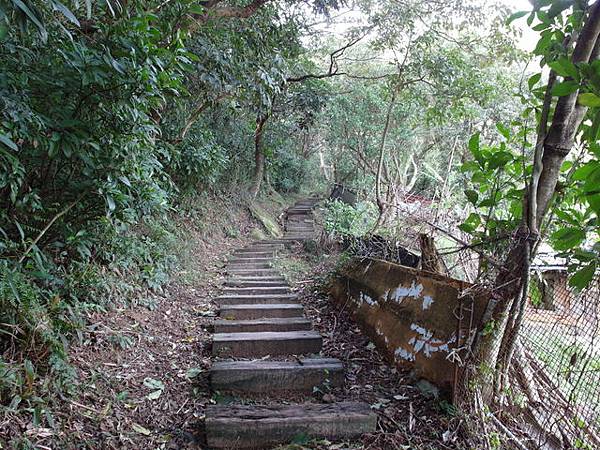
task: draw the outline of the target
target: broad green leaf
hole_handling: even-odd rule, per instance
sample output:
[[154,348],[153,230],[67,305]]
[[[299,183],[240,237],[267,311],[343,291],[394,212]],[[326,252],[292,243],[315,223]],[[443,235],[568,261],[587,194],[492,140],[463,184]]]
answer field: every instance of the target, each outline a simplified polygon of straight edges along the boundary
[[590,164],[593,166],[593,170],[586,176],[585,183],[583,189],[586,194],[595,194],[600,193],[600,162],[595,161]]
[[464,191],[468,201],[474,205],[476,205],[479,197],[477,191],[470,189]]
[[578,103],[584,106],[591,107],[600,107],[600,97],[593,93],[583,93],[578,96]]
[[493,170],[497,168],[502,167],[508,163],[513,160],[513,154],[508,151],[500,151],[495,153],[488,159],[488,168]]
[[554,248],[559,251],[564,251],[570,249],[579,245],[584,241],[586,235],[584,230],[579,228],[571,227],[566,227],[558,230],[551,235],[551,239],[553,243]]
[[508,140],[510,137],[510,129],[505,126],[500,122],[496,123],[496,125],[497,130],[502,134],[503,138],[504,137]]
[[569,95],[576,92],[579,88],[579,84],[572,80],[568,80],[557,84],[553,86],[552,91],[552,96],[564,96]]
[[569,285],[580,290],[581,290],[588,286],[593,279],[596,271],[596,262],[592,262],[587,265],[573,274],[569,280]]
[[1,142],[5,145],[11,149],[15,151],[18,151],[18,147],[8,136],[4,134],[0,134],[0,142]]
[[539,73],[532,75],[528,80],[528,86],[531,91],[534,87],[541,79],[542,74],[540,73]]
[[529,14],[529,11],[519,11],[512,14],[511,15],[507,20],[507,24],[511,24],[514,21],[520,18],[525,16],[525,15]]
[[553,70],[560,76],[565,77],[578,78],[579,74],[576,66],[567,58],[561,58],[554,61],[549,62],[548,65]]
[[146,377],[143,381],[144,386],[145,386],[151,389],[157,389],[164,390],[165,387],[163,382],[159,380],[148,377]]

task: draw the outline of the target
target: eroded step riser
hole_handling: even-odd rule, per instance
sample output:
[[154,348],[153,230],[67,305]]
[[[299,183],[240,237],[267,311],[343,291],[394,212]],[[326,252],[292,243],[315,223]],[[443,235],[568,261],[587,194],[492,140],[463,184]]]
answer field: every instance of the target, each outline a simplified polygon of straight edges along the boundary
[[268,295],[262,296],[258,295],[256,296],[226,296],[216,297],[215,302],[220,306],[225,306],[241,304],[273,304],[292,303],[297,300],[297,295]]
[[206,423],[207,443],[210,448],[265,449],[281,444],[288,444],[299,435],[308,438],[324,438],[335,441],[357,438],[366,433],[372,433],[376,431],[377,417],[368,404],[360,403],[343,402],[332,404],[311,404],[284,406],[271,406],[249,405],[229,406],[211,405],[206,408]]
[[292,355],[297,355],[316,354],[320,352],[322,347],[322,338],[317,332],[307,331],[278,333],[274,332],[256,333],[218,333],[213,336],[212,355],[218,357],[254,357]]
[[255,262],[246,263],[242,262],[236,263],[229,263],[227,266],[227,270],[237,269],[248,270],[252,270],[257,269],[255,270],[271,269],[273,268],[271,264],[267,262],[262,263],[262,262],[257,263]]
[[280,332],[303,331],[308,331],[312,330],[312,324],[309,319],[301,318],[278,318],[274,319],[237,320],[218,320],[214,322],[214,333],[221,333],[259,332]]
[[239,255],[228,259],[229,264],[230,263],[262,263],[275,261],[273,257],[255,257],[239,256]]
[[290,294],[291,292],[288,286],[284,286],[282,287],[254,287],[250,288],[238,287],[227,287],[222,290],[222,296],[226,296],[228,297],[232,296],[251,295],[273,295]]
[[302,364],[295,361],[246,361],[218,362],[212,365],[209,376],[212,390],[251,393],[267,393],[275,391],[293,391],[311,393],[315,387],[326,390],[343,386],[344,382],[344,372],[342,363],[338,360],[332,359],[313,359],[307,358],[301,360]]
[[220,317],[224,319],[235,320],[245,320],[269,318],[285,318],[302,317],[304,312],[301,304],[288,304],[284,305],[276,304],[255,304],[253,305],[223,305],[220,309]]
[[223,284],[227,287],[241,287],[245,288],[256,287],[258,288],[263,287],[280,287],[289,289],[289,285],[283,280],[274,280],[272,281],[268,280],[262,281],[240,280],[231,280],[227,281]]
[[227,274],[235,276],[242,275],[254,276],[267,275],[280,275],[279,271],[272,269],[247,269],[235,268],[231,269],[227,268],[226,270]]

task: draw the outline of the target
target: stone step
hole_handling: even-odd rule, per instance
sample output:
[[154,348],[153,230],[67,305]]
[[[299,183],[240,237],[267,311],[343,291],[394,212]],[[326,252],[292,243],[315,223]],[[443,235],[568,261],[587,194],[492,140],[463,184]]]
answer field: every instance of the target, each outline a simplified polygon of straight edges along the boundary
[[312,392],[313,388],[320,386],[326,389],[343,386],[344,380],[344,371],[342,363],[338,359],[318,358],[307,358],[296,361],[272,361],[266,360],[244,361],[231,361],[217,362],[213,364],[209,373],[212,390],[262,393],[276,391],[289,391]]
[[274,269],[267,268],[259,269],[254,269],[232,268],[227,268],[226,271],[228,274],[237,275],[250,275],[254,276],[267,275],[278,275],[281,273]]
[[214,323],[214,333],[220,333],[255,332],[275,332],[298,331],[305,331],[312,330],[312,322],[308,319],[291,317],[293,318],[274,318],[264,319],[242,320],[216,320]]
[[228,279],[224,285],[228,287],[285,287],[289,288],[289,286],[284,279],[280,280],[255,280],[233,279]]
[[289,286],[281,286],[279,287],[227,287],[222,290],[222,296],[243,295],[268,295],[287,294],[291,293]]
[[302,304],[295,303],[289,304],[249,304],[227,305],[221,306],[219,314],[221,318],[234,320],[270,318],[302,317],[304,312]]
[[333,441],[357,438],[366,433],[372,433],[376,430],[377,417],[368,404],[355,402],[342,402],[330,404],[264,405],[209,405],[206,409],[206,433],[208,446],[212,448],[265,449],[281,444],[289,443],[298,436],[305,436],[309,438],[325,438]]
[[219,305],[253,304],[270,304],[293,303],[297,298],[297,294],[275,294],[271,295],[267,294],[260,295],[223,295],[215,298],[215,302]]
[[317,331],[293,331],[291,332],[251,332],[229,333],[217,333],[213,335],[212,352],[213,356],[225,357],[261,357],[269,355],[274,356],[312,354],[319,353],[322,347],[322,337]]

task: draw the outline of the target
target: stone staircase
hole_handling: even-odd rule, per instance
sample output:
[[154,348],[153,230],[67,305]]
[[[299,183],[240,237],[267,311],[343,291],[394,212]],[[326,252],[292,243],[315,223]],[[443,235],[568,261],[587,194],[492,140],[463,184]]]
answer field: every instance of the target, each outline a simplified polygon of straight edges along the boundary
[[[357,438],[364,433],[375,432],[376,416],[367,404],[356,402],[344,402],[328,404],[317,403],[309,396],[318,386],[342,387],[344,383],[344,369],[341,360],[321,357],[322,336],[312,329],[312,322],[305,317],[303,308],[281,274],[270,266],[274,256],[289,243],[310,238],[314,235],[312,210],[317,200],[307,199],[297,203],[287,211],[284,238],[259,241],[236,251],[226,267],[228,276],[220,296],[215,299],[220,308],[219,319],[215,321],[212,352],[214,360],[210,373],[211,390],[222,392],[231,392],[240,400],[237,404],[208,406],[206,410],[206,432],[208,448],[252,448],[264,449],[291,442],[296,437],[311,437],[338,440]],[[269,396],[269,402],[242,403],[261,394]],[[298,399],[298,394],[308,394],[302,403],[290,403],[288,396]]]

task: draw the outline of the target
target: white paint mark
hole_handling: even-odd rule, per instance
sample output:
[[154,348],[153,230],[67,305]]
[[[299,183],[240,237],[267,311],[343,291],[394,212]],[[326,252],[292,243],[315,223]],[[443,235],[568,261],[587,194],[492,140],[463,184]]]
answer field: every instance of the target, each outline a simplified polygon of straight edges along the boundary
[[434,301],[434,299],[430,296],[425,296],[424,295],[422,307],[424,311],[430,308]]
[[401,347],[398,347],[395,352],[394,351],[396,357],[399,358],[409,361],[415,361],[415,355],[407,350]]
[[422,284],[416,284],[413,279],[411,286],[409,287],[402,286],[398,286],[390,295],[391,300],[401,303],[403,299],[409,297],[416,298],[420,296],[424,288]]
[[359,295],[359,299],[361,304],[364,302],[365,302],[372,306],[377,304],[377,301],[375,300],[367,294],[361,291]]
[[414,351],[417,353],[422,352],[427,357],[431,357],[433,353],[440,352],[449,352],[449,344],[453,343],[457,338],[454,334],[447,343],[439,339],[433,338],[433,332],[430,331],[418,325],[413,323],[410,327],[412,331],[416,331],[419,336],[410,339],[409,344],[413,346]]

